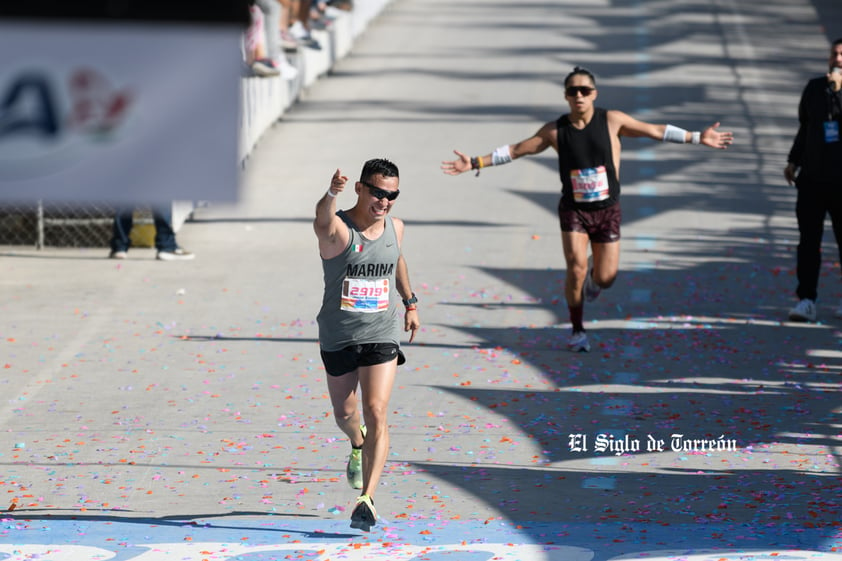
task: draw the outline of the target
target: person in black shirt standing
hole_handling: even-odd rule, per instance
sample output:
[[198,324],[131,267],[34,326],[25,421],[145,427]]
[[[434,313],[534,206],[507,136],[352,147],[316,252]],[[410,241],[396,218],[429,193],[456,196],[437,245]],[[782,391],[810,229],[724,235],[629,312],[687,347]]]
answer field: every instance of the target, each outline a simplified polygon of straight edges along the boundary
[[[665,142],[700,144],[711,148],[724,149],[733,142],[733,133],[717,131],[718,122],[702,131],[691,132],[669,124],[653,124],[640,121],[621,111],[603,109],[594,105],[598,93],[593,74],[584,68],[577,67],[564,78],[565,96],[571,112],[545,124],[532,136],[515,144],[502,146],[490,154],[473,158],[454,150],[459,159],[442,162],[441,168],[446,174],[455,175],[489,166],[506,164],[517,158],[541,153],[551,146],[558,154],[562,192],[558,210],[566,268],[565,295],[573,331],[566,345],[571,351],[588,352],[590,345],[583,324],[584,302],[595,300],[601,290],[612,286],[618,271],[621,212],[619,203],[620,189],[619,175],[622,137],[643,137]],[[592,252],[592,266],[588,262],[589,244]]]
[[[790,185],[795,184],[797,190],[796,215],[799,231],[799,244],[797,250],[797,295],[799,302],[789,312],[790,321],[811,322],[817,319],[816,303],[821,262],[821,245],[826,214],[830,215],[837,246],[842,260],[842,144],[840,138],[840,124],[842,117],[842,37],[832,43],[829,54],[827,74],[810,80],[803,90],[798,109],[799,126],[784,171],[784,176]],[[842,317],[842,304],[835,311],[836,317]]]
[[[825,216],[829,214],[842,260],[842,169],[839,164],[842,159],[842,143],[839,130],[842,117],[842,37],[831,44],[827,75],[811,79],[804,88],[798,108],[798,129],[784,169],[784,176],[790,185],[794,183],[798,193],[795,206],[799,237],[796,270],[798,277],[798,286],[795,291],[799,302],[789,312],[790,321],[815,321],[818,314],[816,307],[821,263],[821,247]],[[842,303],[835,311],[837,317],[842,317]]]

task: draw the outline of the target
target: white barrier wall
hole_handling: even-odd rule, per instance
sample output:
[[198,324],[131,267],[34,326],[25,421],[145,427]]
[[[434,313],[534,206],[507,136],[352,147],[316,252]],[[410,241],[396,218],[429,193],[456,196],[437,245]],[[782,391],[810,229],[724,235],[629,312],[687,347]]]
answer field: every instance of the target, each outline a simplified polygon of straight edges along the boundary
[[240,146],[243,164],[262,134],[290,108],[300,96],[302,90],[312,85],[320,78],[328,73],[337,61],[345,57],[350,52],[354,42],[367,28],[369,24],[393,0],[355,0],[353,8],[350,12],[340,12],[328,30],[313,30],[313,36],[321,45],[321,50],[299,47],[298,52],[291,55],[292,63],[299,69],[299,75],[294,81],[286,81],[278,77],[265,78],[251,77],[242,79],[242,116]]

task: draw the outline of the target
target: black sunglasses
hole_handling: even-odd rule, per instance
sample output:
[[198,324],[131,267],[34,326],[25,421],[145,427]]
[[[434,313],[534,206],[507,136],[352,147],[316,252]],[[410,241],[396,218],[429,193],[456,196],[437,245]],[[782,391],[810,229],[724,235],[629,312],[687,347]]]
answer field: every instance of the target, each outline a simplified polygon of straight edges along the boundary
[[377,199],[381,199],[385,198],[390,201],[394,201],[399,196],[400,190],[390,191],[382,189],[374,185],[368,183],[364,181],[359,181],[369,189],[371,195]]
[[581,94],[584,98],[588,96],[596,89],[588,86],[568,86],[565,91],[565,95],[569,97],[576,97],[577,94]]

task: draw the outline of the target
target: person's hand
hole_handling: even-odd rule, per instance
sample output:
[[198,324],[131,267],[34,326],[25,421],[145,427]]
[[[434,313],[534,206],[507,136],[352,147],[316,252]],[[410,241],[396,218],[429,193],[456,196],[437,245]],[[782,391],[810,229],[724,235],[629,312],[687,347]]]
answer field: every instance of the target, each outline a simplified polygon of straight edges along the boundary
[[441,167],[444,173],[450,175],[458,175],[467,171],[471,170],[471,164],[470,157],[456,150],[453,151],[460,159],[449,161],[443,161]]
[[417,310],[413,309],[411,310],[407,310],[405,314],[404,321],[405,325],[404,328],[406,332],[411,332],[409,340],[409,343],[412,343],[416,334],[416,332],[420,327],[420,323]]
[[702,132],[700,139],[700,143],[713,148],[724,149],[733,142],[733,132],[720,132],[716,130],[720,125],[718,121]]
[[788,163],[784,170],[784,176],[791,187],[796,179],[796,171],[797,169],[795,163]]
[[343,191],[348,180],[348,177],[341,175],[340,169],[337,169],[332,177],[330,185],[328,189],[335,196],[336,196]]

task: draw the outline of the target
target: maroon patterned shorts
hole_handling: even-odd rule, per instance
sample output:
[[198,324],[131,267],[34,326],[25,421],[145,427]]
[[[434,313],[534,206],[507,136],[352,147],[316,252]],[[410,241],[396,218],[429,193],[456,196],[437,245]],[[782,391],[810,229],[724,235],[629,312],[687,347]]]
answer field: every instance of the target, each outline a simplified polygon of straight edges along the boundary
[[560,225],[562,232],[577,232],[587,234],[591,242],[602,243],[618,242],[620,238],[621,210],[619,203],[606,208],[591,210],[584,210],[580,208],[564,208],[560,203],[558,209]]

